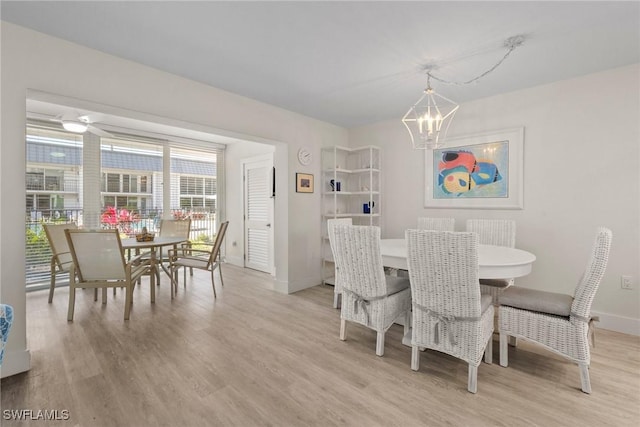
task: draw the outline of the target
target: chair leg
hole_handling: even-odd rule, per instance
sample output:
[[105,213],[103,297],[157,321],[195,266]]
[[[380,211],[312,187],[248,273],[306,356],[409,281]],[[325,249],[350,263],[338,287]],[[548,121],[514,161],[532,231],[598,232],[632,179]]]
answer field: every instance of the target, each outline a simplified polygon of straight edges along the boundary
[[97,301],[98,299],[98,288],[94,288],[94,301]]
[[345,341],[347,337],[347,326],[346,321],[345,319],[341,319],[340,332],[340,340]]
[[404,322],[404,326],[403,337],[407,335],[411,330],[412,313],[409,309],[405,314]]
[[478,367],[476,366],[469,365],[468,372],[468,391],[475,394],[477,391],[477,371]]
[[56,276],[55,270],[55,266],[52,266],[51,273],[50,289],[49,292],[48,303],[52,303],[53,295],[54,295],[55,283],[55,274]]
[[68,314],[68,318],[67,316],[68,321],[73,321],[74,314],[75,296],[75,287],[72,285],[70,285],[69,294],[69,301]]
[[218,269],[220,277],[221,285],[222,288],[224,286],[222,273],[221,264],[219,261],[218,265]]
[[[183,266],[183,286],[186,290],[186,279],[187,267],[185,266]],[[191,270],[192,272],[192,269]]]
[[108,288],[104,287],[102,289],[102,304],[105,305],[107,304],[107,289]]
[[125,307],[124,316],[124,320],[129,320],[130,316],[130,313],[132,302],[133,283],[129,283],[129,284],[126,288]]
[[[155,278],[156,276],[152,273],[154,272],[150,272],[149,278],[150,282],[150,295],[151,303],[155,303],[156,295],[155,287],[156,285]],[[159,283],[159,278],[158,280],[158,285]]]
[[486,345],[484,355],[484,359],[485,363],[490,364],[492,364],[493,343],[493,334],[491,334]]
[[385,333],[383,332],[377,332],[376,349],[376,355],[379,356],[383,356],[384,354],[384,349]]
[[339,308],[339,305],[340,293],[334,292],[333,308],[335,309]]
[[418,346],[412,346],[411,363],[411,369],[414,371],[418,371],[419,369],[420,354],[419,350],[420,350]]
[[214,298],[217,298],[215,286],[214,275],[215,268],[214,270],[212,267],[211,272],[211,279],[214,296]]
[[591,387],[590,382],[589,367],[587,364],[581,363],[579,365],[580,370],[581,384],[581,388],[584,393],[591,394]]
[[509,337],[507,334],[500,332],[499,337],[500,335],[500,366],[505,367],[509,366],[508,365],[508,341]]

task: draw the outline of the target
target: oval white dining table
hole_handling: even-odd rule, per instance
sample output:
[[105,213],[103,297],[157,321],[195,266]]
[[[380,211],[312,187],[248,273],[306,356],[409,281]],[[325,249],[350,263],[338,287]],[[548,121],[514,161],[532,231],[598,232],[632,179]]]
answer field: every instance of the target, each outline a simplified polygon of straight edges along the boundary
[[[521,277],[526,275],[531,272],[533,262],[536,260],[536,256],[529,252],[519,249],[500,246],[486,245],[478,245],[479,278],[484,279],[503,279]],[[407,270],[407,245],[405,239],[381,239],[380,244],[380,249],[384,266],[399,269]]]

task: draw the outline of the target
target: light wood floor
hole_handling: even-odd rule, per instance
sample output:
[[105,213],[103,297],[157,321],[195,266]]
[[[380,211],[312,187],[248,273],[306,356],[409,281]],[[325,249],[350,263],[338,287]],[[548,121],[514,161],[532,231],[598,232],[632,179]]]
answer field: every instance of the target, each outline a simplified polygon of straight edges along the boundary
[[333,289],[322,285],[291,295],[282,295],[268,289],[270,280],[260,273],[225,265],[225,286],[214,301],[207,272],[195,271],[185,290],[180,286],[176,299],[171,302],[166,276],[159,288],[155,305],[150,305],[148,284],[136,288],[130,322],[123,321],[123,292],[111,296],[106,307],[92,300],[93,291],[78,291],[74,323],[66,323],[68,289],[57,289],[53,304],[47,304],[47,291],[27,294],[28,342],[32,357],[31,371],[1,380],[1,409],[69,410],[70,421],[0,421],[3,426],[33,425],[96,426],[448,426],[637,426],[640,421],[640,338],[599,329],[591,365],[592,395],[581,393],[578,367],[534,345],[521,342],[516,350],[511,348],[509,369],[498,366],[498,344],[494,343],[494,364],[479,366],[477,396],[467,392],[467,366],[459,360],[429,350],[421,355],[420,372],[410,371],[410,348],[401,345],[402,326],[394,325],[387,334],[384,358],[375,356],[375,332],[350,324],[346,343],[339,340],[339,311],[332,308]]

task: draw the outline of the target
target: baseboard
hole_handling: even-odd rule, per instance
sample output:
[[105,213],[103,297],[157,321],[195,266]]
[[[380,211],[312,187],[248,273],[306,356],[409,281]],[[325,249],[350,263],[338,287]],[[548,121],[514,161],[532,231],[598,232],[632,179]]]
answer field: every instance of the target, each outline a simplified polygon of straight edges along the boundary
[[601,320],[595,324],[597,328],[599,328],[623,333],[631,335],[640,336],[640,319],[631,318],[609,314],[608,313],[596,312],[592,311],[592,316],[598,316]]
[[0,368],[0,378],[4,378],[7,377],[30,370],[31,366],[30,362],[31,360],[29,350],[12,351],[5,349],[4,359]]
[[288,291],[289,294],[296,292],[316,286],[322,283],[321,277],[307,277],[300,280],[293,282],[290,281]]
[[290,282],[286,281],[281,281],[274,278],[273,284],[274,286],[274,290],[280,293],[287,294],[289,293],[288,287]]

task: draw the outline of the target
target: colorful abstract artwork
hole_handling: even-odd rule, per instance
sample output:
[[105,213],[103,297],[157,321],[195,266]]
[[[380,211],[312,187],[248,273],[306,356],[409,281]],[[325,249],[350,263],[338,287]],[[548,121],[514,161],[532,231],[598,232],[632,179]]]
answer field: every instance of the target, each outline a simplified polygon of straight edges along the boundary
[[524,127],[516,127],[456,137],[447,140],[445,147],[433,150],[425,150],[424,208],[464,209],[524,209]]
[[462,147],[453,147],[434,150],[433,155],[433,166],[434,175],[433,199],[470,198],[508,198],[509,166],[509,141],[492,142]]

